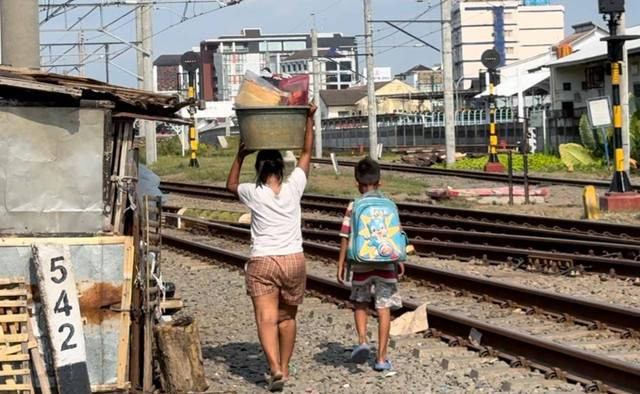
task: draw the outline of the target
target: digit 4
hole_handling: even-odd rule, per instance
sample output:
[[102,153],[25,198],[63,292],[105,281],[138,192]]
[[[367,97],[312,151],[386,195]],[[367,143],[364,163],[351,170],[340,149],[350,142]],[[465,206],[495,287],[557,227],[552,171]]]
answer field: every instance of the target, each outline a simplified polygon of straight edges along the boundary
[[58,299],[55,304],[54,308],[54,312],[57,313],[63,313],[66,315],[64,316],[69,316],[70,312],[73,308],[72,307],[69,303],[68,298],[66,291],[67,290],[62,290]]

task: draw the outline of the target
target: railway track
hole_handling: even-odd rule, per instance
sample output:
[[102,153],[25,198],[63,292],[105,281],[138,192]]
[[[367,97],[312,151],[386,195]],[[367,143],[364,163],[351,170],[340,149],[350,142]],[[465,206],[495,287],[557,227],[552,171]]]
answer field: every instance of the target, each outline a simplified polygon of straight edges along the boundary
[[[440,228],[459,229],[490,232],[502,234],[511,234],[568,239],[578,239],[595,242],[611,242],[613,238],[618,242],[632,244],[640,246],[640,226],[627,225],[526,215],[500,213],[413,203],[398,203],[403,225],[436,226]],[[175,182],[161,182],[160,189],[164,192],[174,193],[193,197],[224,200],[238,200],[223,187]],[[301,202],[302,208],[334,215],[343,215],[347,205],[350,200],[346,198],[322,195],[305,194]]]
[[[498,182],[508,182],[508,175],[500,173],[491,173],[469,170],[456,170],[398,164],[387,164],[381,163],[380,166],[382,170],[430,175],[447,176]],[[529,184],[559,185],[563,185],[583,187],[590,185],[600,188],[608,188],[611,182],[607,180],[596,180],[533,176],[529,175],[528,180]],[[330,159],[312,159],[312,162],[320,164],[333,165]],[[524,183],[524,175],[513,174],[513,183]],[[354,167],[357,162],[349,161],[338,161],[338,165],[343,166]],[[640,191],[640,185],[632,185],[633,190]]]
[[[499,246],[480,243],[474,244],[459,238],[454,241],[445,241],[435,238],[426,239],[422,236],[431,233],[430,228],[425,232],[420,228],[405,228],[417,253],[424,256],[462,260],[481,259],[487,263],[506,264],[519,268],[554,274],[575,274],[583,272],[593,272],[631,277],[640,277],[640,262],[630,259],[607,256],[599,256],[591,254],[566,253],[526,248],[515,248],[511,246]],[[175,224],[180,220],[182,224],[218,233],[229,233],[246,238],[250,236],[248,225],[210,221],[168,213],[164,217]],[[303,238],[336,246],[338,242],[339,222],[313,219],[303,219]],[[580,241],[551,239],[552,245],[562,244],[565,248],[576,241],[578,246],[586,246]],[[620,244],[606,244],[607,250],[614,251],[617,246],[625,250],[628,245]],[[508,235],[501,236],[486,234],[490,236],[496,236],[499,242],[511,242]],[[538,245],[543,245],[529,236],[521,241]],[[483,240],[484,234],[471,232],[471,236]],[[435,235],[441,237],[440,230],[436,230]]]
[[[636,310],[504,284],[499,282],[439,270],[419,268],[407,265],[407,274],[414,279],[407,289],[413,296],[405,302],[402,312],[415,309],[426,299],[430,299],[428,307],[429,334],[445,341],[451,346],[461,346],[505,360],[513,367],[523,367],[543,371],[548,378],[558,378],[582,384],[587,391],[636,392],[640,389],[640,354],[633,351],[638,348],[637,329],[640,322],[640,313]],[[226,250],[201,242],[163,234],[163,245],[243,268],[247,257],[228,244]],[[307,288],[342,303],[348,301],[349,289],[329,279],[334,273],[334,264],[314,263],[310,264],[311,273],[307,277]],[[337,251],[335,247],[306,241],[305,249],[309,254],[334,260]],[[235,230],[226,229],[225,236],[231,236]]]
[[[520,306],[527,310],[539,309],[547,311],[556,318],[576,322],[594,328],[604,325],[615,328],[625,337],[640,336],[640,311],[632,308],[623,308],[603,303],[591,302],[575,297],[560,296],[551,292],[540,291],[520,286],[514,286],[495,280],[484,279],[473,276],[415,264],[407,262],[405,266],[406,274],[410,278],[431,283],[435,286],[445,286],[460,291],[475,293],[516,306]],[[181,219],[182,228],[202,230],[213,235],[248,242],[251,235],[249,229],[210,221],[170,214],[165,214],[165,223],[175,227],[177,219]],[[305,252],[312,255],[327,259],[333,267],[338,257],[339,250],[337,244],[318,243],[313,236],[306,231],[303,235]],[[337,239],[337,233],[333,233],[333,240]]]

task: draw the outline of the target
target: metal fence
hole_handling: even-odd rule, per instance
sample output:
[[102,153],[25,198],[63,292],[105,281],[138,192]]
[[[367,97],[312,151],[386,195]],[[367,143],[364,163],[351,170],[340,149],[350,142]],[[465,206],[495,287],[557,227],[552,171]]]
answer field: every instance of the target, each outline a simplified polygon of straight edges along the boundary
[[[406,115],[402,114],[382,115],[378,117],[378,142],[383,144],[385,148],[419,146],[444,145],[444,114],[440,112]],[[527,110],[526,115],[528,119],[537,119],[537,122],[528,123],[528,127],[533,127],[538,151],[556,152],[560,144],[580,141],[577,119],[559,116],[545,119],[533,110]],[[457,150],[468,152],[486,152],[489,138],[489,127],[486,111],[482,109],[460,111],[455,115],[456,125],[455,129]],[[366,117],[348,117],[350,118],[332,119],[323,121],[323,145],[330,149],[351,149],[363,145],[368,145],[368,130]],[[525,122],[517,120],[517,110],[509,108],[497,108],[496,113],[496,129],[501,145],[514,146],[525,139]]]

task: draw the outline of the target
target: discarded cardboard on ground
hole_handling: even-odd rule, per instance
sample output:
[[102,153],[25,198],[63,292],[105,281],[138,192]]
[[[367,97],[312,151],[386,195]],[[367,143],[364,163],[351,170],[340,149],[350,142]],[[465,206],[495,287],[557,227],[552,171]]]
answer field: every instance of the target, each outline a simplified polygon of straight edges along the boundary
[[425,302],[415,310],[410,312],[405,313],[391,322],[390,335],[395,336],[411,335],[420,332],[425,331],[429,328],[427,314],[427,305]]

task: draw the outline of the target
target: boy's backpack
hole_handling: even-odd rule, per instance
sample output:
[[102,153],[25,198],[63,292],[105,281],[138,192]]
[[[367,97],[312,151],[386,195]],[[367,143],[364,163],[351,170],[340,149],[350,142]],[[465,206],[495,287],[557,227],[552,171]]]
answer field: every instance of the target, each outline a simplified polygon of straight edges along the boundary
[[394,263],[406,260],[408,243],[406,234],[402,231],[397,207],[395,203],[380,192],[375,192],[355,200],[353,204],[351,223],[351,231],[347,256],[348,262],[362,264],[385,264]]

